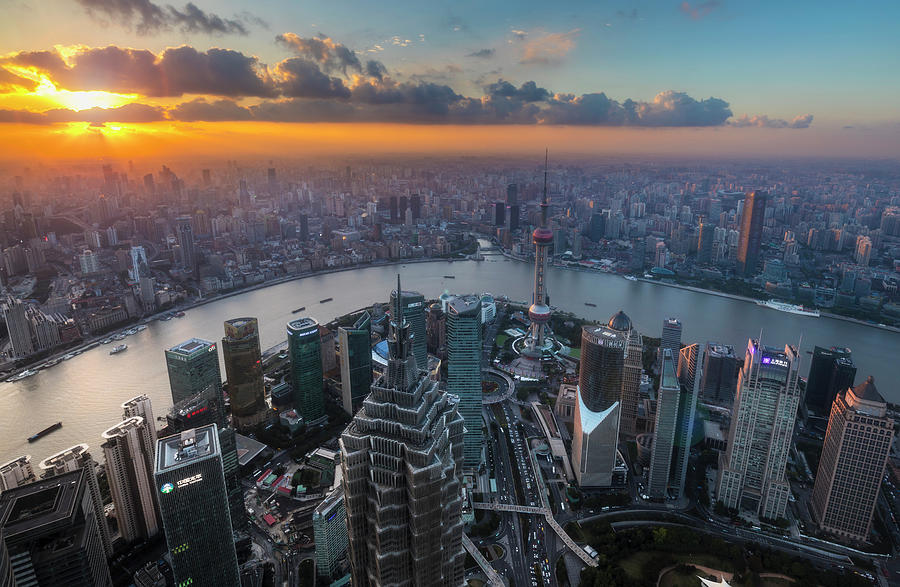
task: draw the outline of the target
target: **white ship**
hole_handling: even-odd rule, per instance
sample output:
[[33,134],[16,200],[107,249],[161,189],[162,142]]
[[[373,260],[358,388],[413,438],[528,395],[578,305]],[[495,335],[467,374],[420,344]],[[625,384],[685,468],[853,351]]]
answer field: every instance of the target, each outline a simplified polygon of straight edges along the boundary
[[767,301],[756,301],[757,305],[767,307],[775,310],[800,315],[815,317],[819,317],[821,313],[816,309],[809,309],[802,306],[772,300]]
[[623,276],[626,280],[633,281],[637,281],[637,279],[635,276],[631,275],[625,275]]
[[111,350],[109,352],[110,355],[117,354],[123,352],[128,348],[127,344],[121,344],[116,346]]

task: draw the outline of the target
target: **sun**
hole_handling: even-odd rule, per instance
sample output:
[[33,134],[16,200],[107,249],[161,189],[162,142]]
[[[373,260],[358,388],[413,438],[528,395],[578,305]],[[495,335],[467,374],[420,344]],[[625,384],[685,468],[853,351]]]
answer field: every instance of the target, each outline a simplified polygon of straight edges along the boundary
[[132,94],[121,94],[102,91],[72,91],[59,89],[48,79],[42,76],[38,86],[32,94],[50,99],[63,107],[76,111],[80,111],[95,108],[115,108],[131,102],[139,96]]

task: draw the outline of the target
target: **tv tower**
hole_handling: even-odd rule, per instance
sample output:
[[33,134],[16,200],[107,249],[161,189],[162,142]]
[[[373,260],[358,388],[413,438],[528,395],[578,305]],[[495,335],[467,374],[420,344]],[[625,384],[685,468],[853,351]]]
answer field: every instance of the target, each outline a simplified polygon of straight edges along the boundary
[[535,272],[532,304],[529,308],[529,317],[532,322],[527,336],[523,354],[534,359],[541,359],[545,339],[544,332],[551,315],[551,310],[548,304],[549,300],[546,292],[545,281],[548,248],[553,243],[553,232],[547,227],[547,215],[549,206],[547,192],[548,170],[548,151],[545,151],[545,162],[543,196],[542,203],[540,204],[541,212],[540,226],[533,231],[533,241],[535,245]]

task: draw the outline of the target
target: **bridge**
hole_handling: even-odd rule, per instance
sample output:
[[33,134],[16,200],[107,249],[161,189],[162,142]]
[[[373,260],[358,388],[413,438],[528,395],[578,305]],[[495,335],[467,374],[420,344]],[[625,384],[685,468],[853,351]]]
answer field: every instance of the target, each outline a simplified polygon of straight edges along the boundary
[[535,507],[512,504],[503,504],[480,502],[473,502],[473,508],[487,510],[512,512],[526,514],[542,515],[550,526],[563,541],[570,550],[586,564],[597,568],[598,564],[593,558],[588,555],[586,551],[575,542],[556,521],[551,510],[547,507]]
[[504,582],[496,571],[483,556],[476,546],[472,542],[466,534],[462,534],[462,539],[463,545],[467,552],[473,557],[488,579],[488,583],[495,587],[505,587]]

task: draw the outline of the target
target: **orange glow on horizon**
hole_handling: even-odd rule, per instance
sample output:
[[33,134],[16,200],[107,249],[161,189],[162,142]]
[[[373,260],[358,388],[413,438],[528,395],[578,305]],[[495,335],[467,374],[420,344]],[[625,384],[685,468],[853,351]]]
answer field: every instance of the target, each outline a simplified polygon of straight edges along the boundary
[[72,91],[58,88],[47,75],[34,69],[9,65],[4,65],[5,69],[16,75],[30,80],[36,83],[37,87],[33,90],[20,89],[16,91],[0,95],[0,104],[39,112],[48,108],[66,108],[77,112],[93,108],[115,108],[134,101],[138,98],[139,94],[122,94],[97,90],[87,91]]

